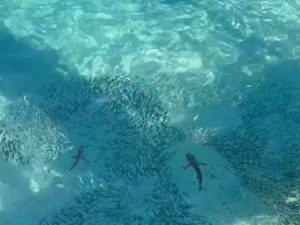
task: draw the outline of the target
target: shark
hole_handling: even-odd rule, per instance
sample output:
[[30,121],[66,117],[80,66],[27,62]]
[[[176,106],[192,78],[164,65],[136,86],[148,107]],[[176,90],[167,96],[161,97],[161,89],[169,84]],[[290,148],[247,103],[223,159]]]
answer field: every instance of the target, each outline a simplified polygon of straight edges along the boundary
[[200,169],[200,165],[207,165],[206,163],[198,162],[196,158],[193,154],[189,153],[185,153],[187,154],[185,155],[188,162],[188,164],[183,168],[186,169],[191,167],[195,170],[199,184],[199,190],[200,190],[204,189],[202,187],[202,174]]
[[87,161],[84,155],[85,151],[84,147],[82,146],[81,146],[78,148],[77,155],[76,155],[71,158],[75,159],[75,161],[71,167],[70,167],[68,171],[70,172],[70,171],[76,167],[81,160],[83,160]]

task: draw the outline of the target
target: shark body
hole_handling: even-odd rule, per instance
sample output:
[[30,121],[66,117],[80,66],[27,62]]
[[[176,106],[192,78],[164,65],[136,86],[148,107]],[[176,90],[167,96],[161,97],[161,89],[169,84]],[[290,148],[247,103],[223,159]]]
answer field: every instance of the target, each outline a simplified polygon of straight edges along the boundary
[[202,174],[200,169],[200,165],[206,165],[208,164],[202,163],[197,161],[194,155],[190,153],[186,153],[186,158],[188,162],[187,166],[184,167],[184,169],[188,169],[187,168],[191,167],[195,170],[199,184],[199,190],[202,190]]
[[70,167],[68,171],[70,171],[76,167],[81,160],[86,160],[84,156],[84,154],[85,150],[83,146],[80,146],[77,152],[77,155],[76,155],[71,158],[75,159],[75,161],[71,167]]

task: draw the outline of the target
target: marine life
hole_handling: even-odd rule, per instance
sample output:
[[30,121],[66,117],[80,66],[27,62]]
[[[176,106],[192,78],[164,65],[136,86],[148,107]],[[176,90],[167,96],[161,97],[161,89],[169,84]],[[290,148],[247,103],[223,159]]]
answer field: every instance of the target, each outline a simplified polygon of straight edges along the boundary
[[[24,151],[19,151],[32,163],[55,159],[59,160],[62,155],[68,154],[73,147],[73,143],[80,140],[83,145],[75,149],[75,156],[66,169],[70,173],[80,165],[87,148],[96,150],[93,154],[93,166],[94,178],[83,180],[82,187],[90,188],[88,193],[84,191],[78,195],[69,196],[76,201],[70,201],[63,206],[62,210],[54,211],[53,216],[41,215],[39,224],[43,225],[56,224],[97,224],[98,220],[111,221],[104,224],[174,224],[191,225],[204,224],[204,215],[195,215],[190,204],[186,202],[178,186],[173,180],[171,172],[168,168],[168,162],[173,154],[164,151],[167,147],[185,139],[184,131],[170,125],[170,120],[166,110],[156,96],[147,86],[124,78],[105,78],[89,80],[77,79],[59,81],[33,93],[28,107],[22,98],[11,111],[10,115],[17,117],[18,121],[12,119],[8,121],[10,126],[4,129],[9,131],[19,124],[23,124],[20,139],[24,145]],[[139,210],[131,210],[140,207],[146,212],[149,208],[153,214],[141,214]],[[101,185],[108,187],[106,192],[97,186]],[[99,181],[97,171],[101,171],[101,177]],[[108,99],[108,101],[102,103],[100,99]],[[64,183],[57,183],[61,189]],[[145,190],[145,182],[150,185]],[[33,125],[35,129],[27,129]],[[9,149],[9,153],[13,153],[13,150]],[[35,138],[42,135],[41,139]],[[45,146],[40,152],[41,146]],[[17,153],[20,148],[16,148]],[[165,179],[160,179],[161,175]],[[87,143],[91,144],[90,148]]]
[[[300,161],[299,146],[299,135],[293,135],[299,131],[299,116],[288,111],[298,103],[300,90],[290,80],[286,79],[285,73],[278,73],[281,67],[274,66],[270,71],[275,71],[266,75],[266,82],[254,88],[250,91],[241,99],[240,108],[242,124],[240,126],[228,128],[218,133],[211,131],[205,133],[206,137],[201,140],[205,139],[205,144],[212,146],[229,162],[232,168],[224,168],[228,170],[233,169],[243,185],[258,196],[271,209],[277,214],[281,225],[295,224],[299,224],[300,218],[299,212],[300,208],[299,202],[295,204],[287,201],[288,196],[295,190],[299,190],[299,185],[300,173],[296,171]],[[279,80],[274,79],[275,73]],[[291,94],[286,95],[288,89]],[[221,185],[220,189],[225,189]],[[299,70],[299,67],[294,69]]]
[[72,158],[76,159],[75,160],[75,161],[68,171],[70,171],[74,168],[75,168],[77,164],[78,164],[80,160],[86,160],[85,156],[84,158],[84,153],[85,151],[83,146],[80,146],[77,152],[77,155],[73,156]]
[[[4,159],[6,161],[14,161],[19,164],[26,164],[40,161],[57,159],[59,154],[63,154],[70,149],[67,137],[56,127],[54,127],[52,122],[44,111],[33,104],[26,105],[22,97],[10,105],[7,109],[9,112],[0,122],[0,159]],[[31,124],[31,128],[29,130],[27,124]]]
[[194,155],[190,153],[186,153],[186,158],[188,162],[187,166],[184,167],[184,169],[186,169],[190,167],[193,167],[196,172],[197,178],[199,182],[199,190],[202,190],[202,174],[200,168],[199,164],[200,165],[207,165],[207,164],[200,162],[197,161]]
[[[168,114],[154,93],[142,84],[123,78],[104,78],[87,81],[81,80],[68,80],[51,85],[46,94],[44,88],[38,96],[38,104],[56,124],[63,125],[68,132],[68,136],[72,137],[70,144],[80,140],[86,152],[94,149],[92,170],[96,188],[92,188],[88,193],[84,191],[63,206],[63,210],[54,212],[55,214],[50,218],[45,215],[41,220],[40,225],[59,224],[96,224],[100,221],[112,221],[104,224],[173,224],[192,225],[205,224],[203,218],[194,214],[189,203],[184,198],[178,186],[173,180],[171,172],[168,166],[168,162],[173,154],[165,152],[165,148],[185,139],[184,132],[170,125]],[[94,186],[88,182],[92,179],[87,179],[80,184],[84,187]],[[109,99],[104,105],[94,103],[99,99]],[[141,206],[143,211],[151,210],[151,215],[141,213]],[[98,186],[97,181],[104,185],[105,191]],[[52,107],[53,103],[59,103],[62,107]],[[81,157],[75,157],[68,167],[73,167],[74,160]],[[75,165],[73,171],[79,165]],[[87,143],[92,145],[88,148]],[[82,163],[80,158],[78,164]],[[165,179],[160,179],[161,175]]]

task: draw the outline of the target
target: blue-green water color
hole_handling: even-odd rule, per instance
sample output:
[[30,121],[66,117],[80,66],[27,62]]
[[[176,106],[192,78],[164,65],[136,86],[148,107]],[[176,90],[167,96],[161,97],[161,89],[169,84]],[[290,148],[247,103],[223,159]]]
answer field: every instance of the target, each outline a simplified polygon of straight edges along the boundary
[[[299,1],[243,1],[229,0],[181,1],[157,0],[148,2],[136,0],[112,1],[71,1],[1,0],[0,6],[0,224],[13,225],[21,224],[28,225],[80,224],[85,225],[108,224],[209,225],[266,225],[296,225],[300,223],[300,115],[300,38],[299,34],[300,6]],[[190,153],[204,165],[195,163],[185,170],[187,164],[186,153]],[[74,158],[80,145],[85,156]],[[76,166],[68,171],[76,158]]]

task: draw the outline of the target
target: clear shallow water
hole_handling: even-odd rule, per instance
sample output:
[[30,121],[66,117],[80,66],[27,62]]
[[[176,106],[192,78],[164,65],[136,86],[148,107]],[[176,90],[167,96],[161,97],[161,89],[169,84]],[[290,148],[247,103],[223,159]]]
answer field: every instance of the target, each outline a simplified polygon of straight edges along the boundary
[[[25,196],[15,194],[15,201],[1,201],[3,206],[3,218],[10,218],[14,213],[12,205],[16,203],[28,205],[28,212],[23,213],[24,217],[48,218],[50,224],[60,220],[47,216],[52,207],[39,207],[39,203],[32,203],[31,198],[38,198],[38,202],[45,204],[47,198],[68,198],[64,191],[58,191],[55,185],[63,183],[67,191],[72,187],[70,202],[63,199],[59,205],[69,213],[61,214],[53,203],[53,212],[61,219],[60,224],[72,224],[72,209],[77,215],[83,215],[83,224],[98,224],[101,219],[116,218],[115,224],[147,224],[191,224],[192,216],[186,214],[187,221],[177,218],[184,208],[179,199],[184,196],[156,181],[162,177],[151,173],[151,179],[143,173],[138,185],[122,179],[127,174],[126,169],[112,180],[107,177],[105,166],[97,168],[105,154],[113,162],[122,155],[121,147],[127,139],[129,143],[125,149],[143,149],[133,151],[130,155],[144,154],[155,148],[175,155],[168,160],[170,165],[161,170],[167,179],[162,179],[168,184],[173,184],[191,197],[183,197],[185,202],[196,206],[196,215],[203,217],[194,223],[233,224],[269,224],[279,215],[285,218],[287,224],[299,220],[299,140],[297,136],[299,129],[299,24],[299,2],[295,1],[176,1],[152,1],[148,3],[140,1],[79,1],[67,3],[56,1],[1,1],[0,6],[2,24],[0,50],[1,101],[2,113],[9,115],[4,120],[10,130],[20,124],[24,127],[19,132],[23,142],[22,154],[32,157],[37,155],[40,163],[31,168],[15,170],[16,181],[19,193],[31,186]],[[190,181],[181,178],[187,175],[180,169],[185,162],[184,154],[191,150],[197,157],[205,159],[209,165],[205,175],[209,191],[200,194],[194,190],[196,184],[192,173]],[[98,159],[89,168],[82,166],[83,171],[80,176],[78,171],[71,176],[66,175],[66,167],[79,144],[89,145],[89,154]],[[153,207],[177,205],[167,211],[152,212],[154,216],[141,216],[149,212],[145,203],[129,204],[134,201],[131,193],[136,191],[137,186],[143,200],[154,190],[162,190],[161,195],[169,196],[165,202],[152,202]],[[126,210],[116,210],[117,206],[113,205],[109,208],[113,215],[90,212],[104,206],[97,203],[106,200],[108,205],[114,200],[97,193],[98,189],[90,183],[92,179],[90,173],[97,177],[96,186],[103,183],[119,187],[116,193],[110,193]],[[102,78],[106,90],[96,94],[83,82],[87,77]],[[129,84],[108,82],[105,77],[126,77],[133,82],[133,86],[144,93],[123,90]],[[50,84],[66,77],[75,77],[77,84]],[[8,188],[16,184],[2,177],[2,193],[8,193]],[[52,172],[50,178],[43,180],[45,164]],[[73,193],[82,193],[78,204],[72,204]],[[156,103],[141,104],[146,95]],[[50,85],[56,94],[44,91],[44,85]],[[113,153],[98,154],[99,147]],[[31,195],[31,190],[42,190],[43,194]],[[85,201],[98,202],[87,209]],[[8,101],[16,104],[11,108],[4,108]],[[125,168],[139,168],[140,162]],[[95,118],[95,111],[100,115],[107,119]],[[86,181],[77,181],[78,176],[85,177]],[[165,217],[174,217],[173,221],[164,220]],[[61,176],[65,177],[60,182],[54,180]],[[153,163],[151,154],[146,157]],[[15,220],[7,219],[12,224],[16,224]],[[86,197],[89,192],[93,193],[91,198]],[[140,142],[131,144],[138,137]],[[29,107],[26,102],[27,96],[30,100]],[[157,140],[149,146],[148,141]],[[168,114],[169,120],[164,117],[164,113]],[[173,131],[173,125],[180,131]],[[223,159],[231,165],[224,165]],[[35,207],[46,208],[38,211]],[[116,162],[116,170],[121,170]],[[13,129],[10,136],[16,135]],[[104,105],[107,100],[110,107]],[[100,128],[95,124],[104,124]],[[21,115],[15,113],[25,111]],[[107,221],[103,224],[115,223]]]

